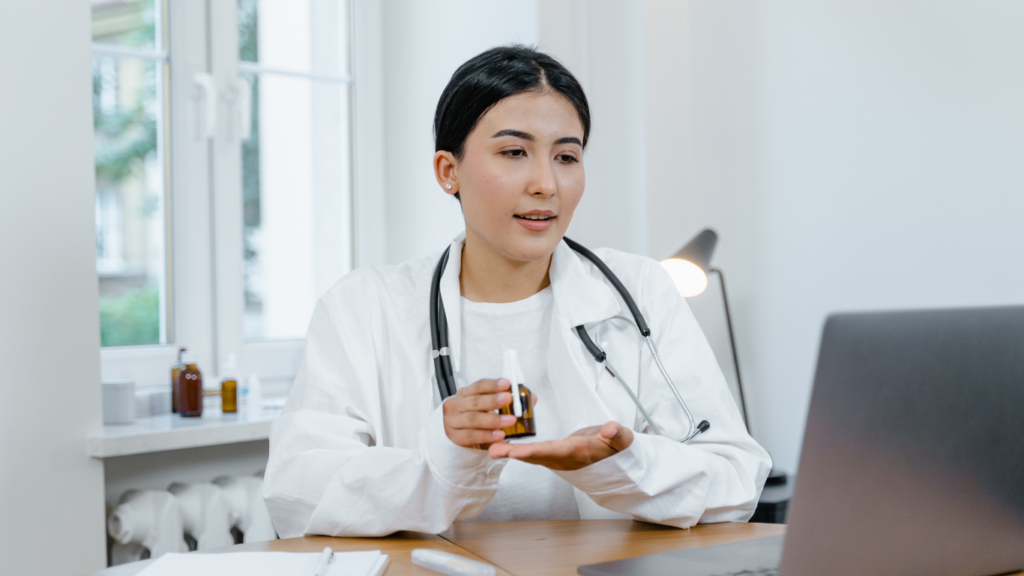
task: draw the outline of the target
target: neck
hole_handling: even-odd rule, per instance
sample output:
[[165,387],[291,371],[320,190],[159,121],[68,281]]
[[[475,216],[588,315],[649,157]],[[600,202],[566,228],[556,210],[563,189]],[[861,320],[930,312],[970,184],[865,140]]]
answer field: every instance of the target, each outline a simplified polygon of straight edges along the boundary
[[467,236],[462,253],[460,276],[461,295],[472,302],[507,303],[522,300],[539,292],[550,284],[549,269],[552,256],[536,261],[520,261],[511,259],[495,251],[485,244],[482,239],[472,237],[467,230]]

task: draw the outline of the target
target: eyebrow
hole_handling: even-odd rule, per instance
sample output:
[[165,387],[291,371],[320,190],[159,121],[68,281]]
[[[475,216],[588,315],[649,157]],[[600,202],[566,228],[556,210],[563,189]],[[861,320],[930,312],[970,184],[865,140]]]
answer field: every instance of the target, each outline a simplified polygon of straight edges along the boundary
[[[504,136],[510,136],[533,142],[537,139],[531,134],[522,131],[511,129],[504,129],[494,134],[491,138],[496,138]],[[555,145],[564,144],[576,144],[582,147],[582,143],[580,139],[576,137],[563,137],[554,142]]]

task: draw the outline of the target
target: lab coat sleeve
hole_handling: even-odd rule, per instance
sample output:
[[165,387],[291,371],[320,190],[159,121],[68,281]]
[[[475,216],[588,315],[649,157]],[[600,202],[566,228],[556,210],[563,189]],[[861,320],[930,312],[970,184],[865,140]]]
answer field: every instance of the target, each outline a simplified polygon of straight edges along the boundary
[[686,436],[687,420],[656,365],[648,359],[638,395],[665,436],[635,432],[633,443],[625,450],[581,470],[557,473],[601,506],[614,511],[629,514],[639,520],[680,527],[688,527],[699,522],[747,521],[753,513],[771,466],[769,455],[746,431],[742,417],[707,341],[687,305],[661,267],[652,261],[643,274],[645,279],[640,304],[653,332],[662,360],[687,403],[696,421],[709,420],[711,428],[685,445],[677,441]]
[[[283,537],[319,534],[338,536],[380,536],[404,529],[438,534],[454,522],[478,515],[496,493],[500,464],[489,459],[486,451],[463,448],[452,443],[444,433],[442,407],[436,408],[421,427],[416,449],[401,449],[379,445],[380,375],[371,327],[381,327],[381,318],[373,318],[373,306],[339,306],[333,309],[325,296],[317,305],[308,333],[303,364],[291,391],[284,413],[271,425],[270,456],[264,480],[264,497],[278,533]],[[367,301],[365,292],[356,301]]]

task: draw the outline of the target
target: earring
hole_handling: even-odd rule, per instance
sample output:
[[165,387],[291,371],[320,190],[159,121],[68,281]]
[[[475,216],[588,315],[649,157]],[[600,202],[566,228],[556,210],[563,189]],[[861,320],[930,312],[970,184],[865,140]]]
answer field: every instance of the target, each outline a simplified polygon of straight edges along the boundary
[[452,186],[450,183],[446,185],[446,189],[449,190],[453,189],[452,188]]

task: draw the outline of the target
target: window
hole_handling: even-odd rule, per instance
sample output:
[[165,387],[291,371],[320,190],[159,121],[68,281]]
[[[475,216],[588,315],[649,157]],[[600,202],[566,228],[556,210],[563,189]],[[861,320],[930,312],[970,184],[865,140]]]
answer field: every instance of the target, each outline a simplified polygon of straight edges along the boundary
[[161,15],[153,0],[132,1],[92,0],[94,56],[93,61],[93,97],[96,171],[96,198],[95,202],[97,267],[99,277],[101,340],[103,346],[111,346],[165,343],[170,336],[167,301],[169,276],[165,249],[167,244],[165,113],[165,82],[167,54],[164,50]]
[[283,3],[240,0],[238,13],[240,70],[243,88],[252,92],[246,99],[247,126],[242,148],[242,178],[244,210],[245,294],[245,339],[303,337],[316,298],[351,267],[350,219],[349,118],[349,92],[347,29],[348,14],[340,3],[311,0]]
[[228,354],[236,353],[243,374],[255,372],[265,381],[290,382],[297,370],[307,326],[317,297],[353,267],[352,54],[352,9],[346,0],[251,0],[172,2],[165,0],[90,0],[93,18],[93,58],[96,173],[97,270],[99,274],[103,377],[135,379],[138,387],[169,384],[169,367],[179,346],[198,352],[200,369],[212,378]]

